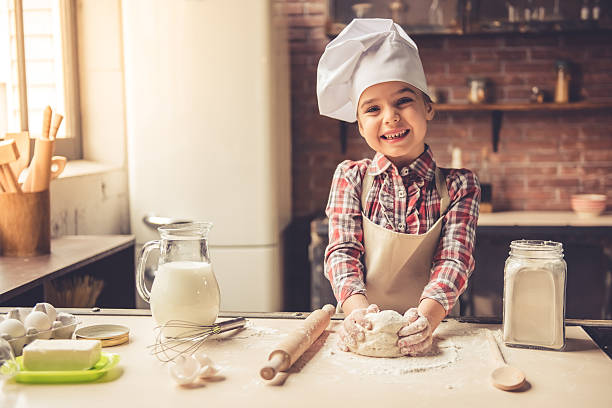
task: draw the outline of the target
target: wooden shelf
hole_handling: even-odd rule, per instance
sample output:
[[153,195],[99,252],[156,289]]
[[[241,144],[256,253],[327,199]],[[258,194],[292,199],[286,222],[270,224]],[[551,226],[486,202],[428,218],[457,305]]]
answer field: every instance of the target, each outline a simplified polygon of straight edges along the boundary
[[612,101],[610,102],[604,102],[600,103],[588,102],[556,103],[539,103],[493,104],[435,104],[435,110],[442,112],[456,112],[479,111],[499,111],[503,112],[520,111],[561,111],[584,110],[595,110],[608,109],[612,108]]
[[492,147],[494,152],[498,152],[499,138],[499,134],[501,129],[503,114],[505,112],[521,112],[544,111],[550,112],[557,111],[572,111],[601,110],[612,109],[612,101],[597,103],[596,102],[584,102],[561,103],[524,103],[486,104],[435,104],[436,111],[441,112],[491,112],[492,136]]

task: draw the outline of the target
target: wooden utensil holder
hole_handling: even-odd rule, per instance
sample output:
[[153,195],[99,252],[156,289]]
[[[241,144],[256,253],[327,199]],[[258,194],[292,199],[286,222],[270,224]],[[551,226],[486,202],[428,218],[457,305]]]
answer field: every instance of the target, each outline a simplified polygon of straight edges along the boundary
[[0,194],[0,255],[4,256],[25,257],[50,254],[50,204],[49,189],[40,192],[14,193],[6,193]]

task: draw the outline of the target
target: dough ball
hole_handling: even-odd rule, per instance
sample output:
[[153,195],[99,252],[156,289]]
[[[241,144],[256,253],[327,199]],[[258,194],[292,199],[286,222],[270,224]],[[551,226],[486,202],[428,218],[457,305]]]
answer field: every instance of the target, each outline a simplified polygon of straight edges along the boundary
[[409,322],[405,317],[393,310],[387,310],[377,313],[369,313],[365,315],[365,319],[369,320],[372,324],[372,328],[364,331],[365,336],[365,340],[357,343],[357,347],[349,347],[352,352],[362,355],[374,357],[398,357],[402,356],[397,345],[398,337],[398,331]]

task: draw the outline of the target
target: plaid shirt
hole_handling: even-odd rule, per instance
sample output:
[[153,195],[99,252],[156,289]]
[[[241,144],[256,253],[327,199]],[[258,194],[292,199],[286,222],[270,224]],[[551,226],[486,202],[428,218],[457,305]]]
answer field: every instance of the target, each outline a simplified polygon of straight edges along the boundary
[[[376,175],[363,212],[372,222],[394,231],[411,234],[423,234],[431,228],[440,216],[440,199],[435,182],[435,164],[430,147],[425,144],[425,151],[407,167],[398,170],[384,155],[377,153],[372,160],[346,161],[339,164],[334,175],[326,211],[329,221],[329,242],[325,255],[325,275],[330,281],[336,297],[340,304],[353,294],[366,294],[364,279],[365,272],[362,223],[361,184],[366,171]],[[475,174],[466,169],[443,169],[451,202],[444,218],[439,244],[434,254],[430,279],[420,298],[431,298],[439,302],[448,313],[455,304],[459,295],[467,288],[467,281],[474,267],[473,251],[480,199],[480,186]]]

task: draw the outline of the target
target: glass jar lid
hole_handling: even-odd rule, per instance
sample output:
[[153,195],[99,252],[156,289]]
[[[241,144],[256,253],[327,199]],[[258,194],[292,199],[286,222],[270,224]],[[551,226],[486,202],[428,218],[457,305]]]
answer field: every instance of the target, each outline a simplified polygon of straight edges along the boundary
[[510,255],[526,256],[535,258],[556,256],[557,257],[563,257],[563,244],[558,242],[543,240],[522,240],[516,240],[511,242],[510,247]]

